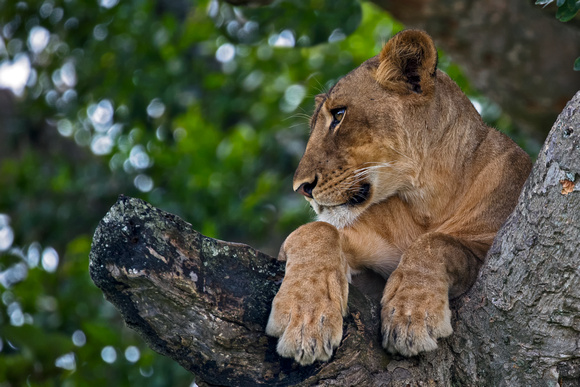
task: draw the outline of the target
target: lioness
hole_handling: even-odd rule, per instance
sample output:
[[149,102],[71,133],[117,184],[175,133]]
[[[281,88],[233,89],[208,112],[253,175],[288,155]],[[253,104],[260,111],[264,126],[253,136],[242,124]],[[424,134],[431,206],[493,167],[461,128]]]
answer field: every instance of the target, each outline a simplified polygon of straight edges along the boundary
[[369,268],[387,278],[382,297],[382,342],[387,351],[408,356],[436,349],[437,339],[451,335],[449,299],[460,295],[471,287],[497,231],[515,206],[521,189],[531,169],[528,155],[506,136],[486,126],[469,100],[448,76],[437,69],[437,51],[431,38],[423,31],[407,30],[396,35],[386,43],[379,55],[368,60],[344,77],[327,94],[316,96],[316,108],[310,122],[311,136],[294,177],[294,190],[304,195],[316,213],[319,221],[301,226],[285,240],[278,259],[287,260],[285,278],[274,300],[266,331],[271,336],[279,337],[277,350],[283,357],[292,357],[302,365],[329,358],[342,339],[342,318],[347,310],[348,282],[353,274]]

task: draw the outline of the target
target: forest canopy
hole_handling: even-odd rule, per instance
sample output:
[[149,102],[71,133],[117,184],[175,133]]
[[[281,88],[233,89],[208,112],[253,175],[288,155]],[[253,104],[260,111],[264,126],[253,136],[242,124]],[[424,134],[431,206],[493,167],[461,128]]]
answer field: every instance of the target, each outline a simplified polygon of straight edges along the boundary
[[[343,0],[283,1],[269,7],[237,7],[221,1],[30,0],[26,1],[0,0],[0,359],[0,386],[41,385],[80,385],[88,380],[95,385],[190,385],[195,378],[171,361],[151,351],[135,334],[124,327],[117,313],[92,283],[88,274],[88,255],[95,226],[120,194],[139,197],[186,220],[206,236],[251,244],[273,255],[288,232],[313,218],[305,201],[291,190],[291,180],[306,143],[315,95],[329,89],[339,78],[370,57],[377,55],[384,42],[405,27],[373,3]],[[509,116],[471,86],[459,68],[444,52],[440,52],[439,68],[448,73],[468,95],[486,122],[509,134],[533,156],[540,145],[515,129]]]

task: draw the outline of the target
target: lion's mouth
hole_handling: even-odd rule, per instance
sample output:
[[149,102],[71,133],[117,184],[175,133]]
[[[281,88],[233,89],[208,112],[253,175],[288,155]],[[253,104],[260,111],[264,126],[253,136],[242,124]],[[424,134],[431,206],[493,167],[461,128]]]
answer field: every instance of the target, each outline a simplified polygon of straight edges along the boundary
[[365,202],[369,197],[370,191],[370,184],[366,183],[362,185],[361,186],[358,192],[352,197],[350,198],[346,204],[354,206],[354,205],[358,205]]
[[359,186],[355,194],[349,199],[347,201],[340,204],[321,204],[314,198],[309,200],[312,207],[317,214],[318,220],[327,222],[340,229],[353,223],[366,207],[360,205],[371,200],[371,184],[365,183]]

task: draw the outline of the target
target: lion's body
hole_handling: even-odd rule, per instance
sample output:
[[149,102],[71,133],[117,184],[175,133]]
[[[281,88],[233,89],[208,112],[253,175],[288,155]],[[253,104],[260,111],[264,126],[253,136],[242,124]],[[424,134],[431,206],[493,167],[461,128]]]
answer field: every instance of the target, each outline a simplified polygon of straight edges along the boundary
[[281,250],[281,258],[287,259],[286,276],[275,301],[266,332],[280,338],[277,351],[304,364],[328,359],[340,341],[348,291],[345,278],[361,270],[371,269],[388,279],[382,298],[383,344],[387,350],[409,356],[436,348],[436,339],[452,334],[448,298],[460,295],[472,285],[496,233],[515,206],[520,190],[530,170],[530,161],[526,154],[506,136],[486,126],[468,99],[448,76],[436,69],[437,55],[431,39],[420,31],[405,31],[388,42],[379,56],[369,60],[343,78],[325,95],[317,97],[317,106],[311,121],[312,132],[304,155],[294,177],[294,189],[306,195],[320,221],[303,226],[288,237]]

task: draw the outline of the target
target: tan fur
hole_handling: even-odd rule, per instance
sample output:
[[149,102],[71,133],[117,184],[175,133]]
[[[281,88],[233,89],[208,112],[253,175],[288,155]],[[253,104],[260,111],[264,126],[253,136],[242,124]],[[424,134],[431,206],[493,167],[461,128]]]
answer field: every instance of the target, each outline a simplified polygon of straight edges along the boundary
[[[317,107],[311,121],[312,131],[306,150],[294,176],[294,189],[305,194],[320,220],[301,227],[289,236],[282,247],[280,257],[287,260],[286,276],[274,301],[266,332],[279,338],[277,350],[283,356],[292,357],[302,364],[329,359],[342,334],[342,317],[346,311],[347,290],[346,281],[350,274],[371,269],[388,279],[381,299],[383,346],[390,352],[410,356],[437,348],[437,339],[452,334],[448,300],[468,290],[475,280],[480,267],[497,231],[513,209],[531,166],[528,156],[506,136],[486,126],[467,98],[447,75],[436,69],[437,54],[431,38],[423,32],[411,30],[400,33],[387,42],[379,56],[370,59],[338,82],[328,94],[317,97]],[[346,109],[343,115],[333,116],[340,108]]]

